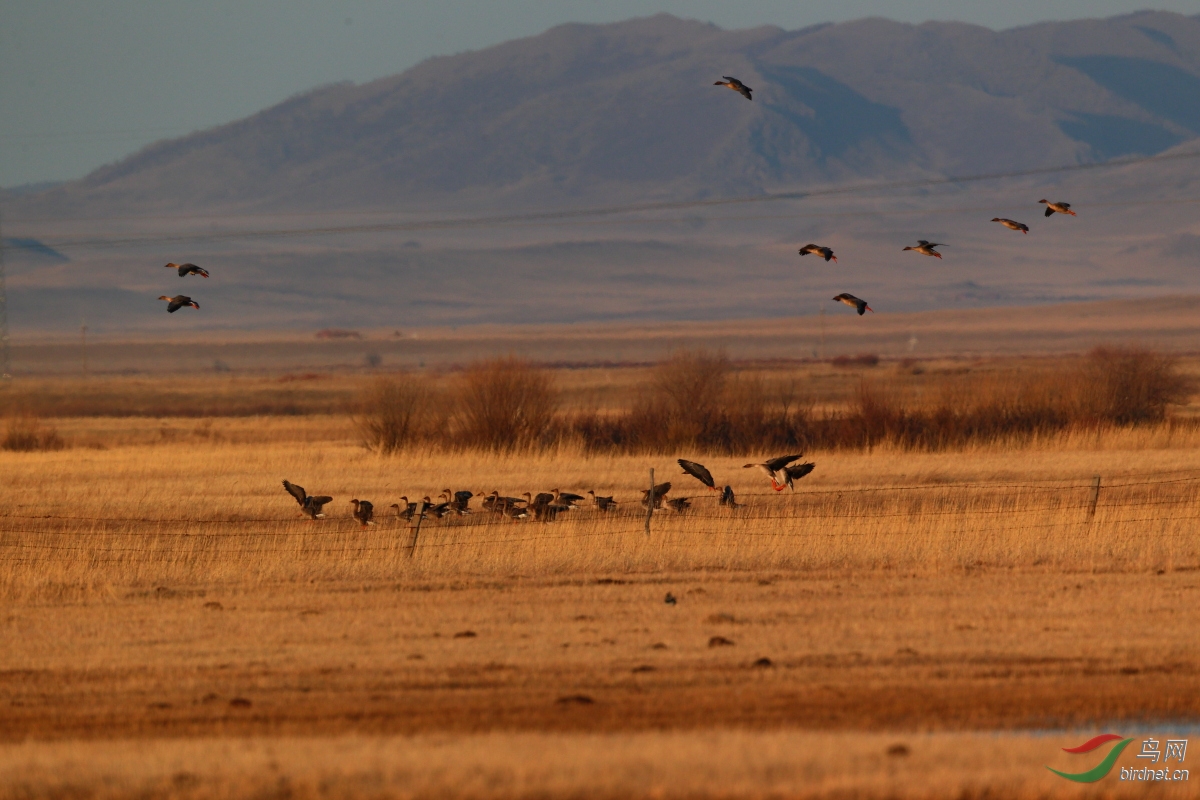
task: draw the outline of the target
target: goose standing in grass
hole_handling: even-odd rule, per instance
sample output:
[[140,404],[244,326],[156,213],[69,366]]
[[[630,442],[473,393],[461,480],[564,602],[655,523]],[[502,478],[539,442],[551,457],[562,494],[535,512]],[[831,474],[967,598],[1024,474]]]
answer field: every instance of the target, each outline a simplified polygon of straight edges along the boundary
[[763,472],[771,481],[772,488],[776,491],[780,491],[785,486],[788,479],[786,469],[789,464],[801,458],[803,454],[796,454],[777,457],[762,463],[755,463],[745,464],[743,468],[756,468]]
[[297,502],[301,508],[303,513],[307,515],[313,520],[326,517],[322,510],[324,505],[332,502],[333,498],[329,496],[309,496],[303,487],[291,483],[285,479],[281,482],[285,489]]
[[748,100],[752,100],[752,89],[744,84],[736,78],[728,76],[723,76],[724,80],[715,82],[714,85],[723,86],[738,92]]
[[[660,509],[663,505],[663,499],[673,486],[670,482],[665,482],[654,485],[653,490],[653,498],[652,502],[655,509]],[[650,498],[651,490],[642,490],[642,494],[641,505],[645,508],[650,504],[651,500]]]
[[360,523],[361,527],[365,528],[369,525],[374,525],[373,516],[374,512],[372,503],[364,500],[353,499],[349,502],[354,506],[353,517]]
[[442,496],[448,504],[450,510],[460,516],[471,513],[469,506],[469,501],[475,494],[470,491],[456,491],[452,492],[449,488],[442,491]]
[[485,510],[497,513],[502,513],[504,509],[520,505],[525,501],[521,498],[501,496],[497,490],[493,490],[482,502],[482,506]]
[[567,507],[568,509],[575,508],[577,504],[585,499],[584,496],[573,493],[562,493],[558,488],[552,489],[553,495],[553,503]]
[[407,521],[412,521],[417,506],[417,502],[410,502],[406,496],[400,497],[401,503],[397,504],[393,504],[389,507],[396,509],[397,517]]
[[188,296],[182,295],[177,295],[172,297],[166,296],[160,296],[158,299],[169,302],[167,308],[168,313],[173,313],[185,306],[189,306],[197,310],[200,308],[198,304]]
[[597,509],[602,512],[607,512],[615,509],[618,504],[611,496],[604,497],[596,495],[593,490],[588,490],[587,494],[591,499]]
[[1051,202],[1046,199],[1043,199],[1038,202],[1046,205],[1045,216],[1050,217],[1055,213],[1076,216],[1076,212],[1071,209],[1071,204],[1066,202]]
[[185,277],[190,274],[195,274],[205,278],[209,278],[209,273],[204,269],[194,264],[188,263],[180,265],[172,262],[166,264],[164,268],[170,268],[177,269],[179,277]]
[[848,293],[842,293],[832,298],[832,300],[837,301],[850,306],[856,308],[858,315],[862,316],[866,310],[874,313],[866,301]]
[[673,498],[668,500],[667,503],[677,514],[683,514],[691,506],[690,499],[691,498],[684,497],[680,498]]
[[719,500],[719,505],[735,509],[741,506],[736,502],[734,493],[730,485],[726,485]]
[[533,512],[534,518],[539,521],[554,521],[558,514],[570,510],[569,506],[556,503],[553,494],[544,492],[534,496],[527,492],[524,496],[527,498],[526,509]]
[[811,253],[822,257],[827,263],[831,260],[836,263],[837,259],[831,248],[810,243],[799,250],[800,257]]
[[677,462],[685,474],[693,476],[702,483],[709,489],[715,491],[721,491],[715,485],[714,479],[709,471],[704,465],[691,461],[683,459],[678,459]]
[[947,245],[939,243],[933,243],[926,240],[918,240],[918,245],[914,247],[910,246],[903,248],[904,251],[913,251],[923,255],[934,257],[941,259],[942,255],[933,248]]
[[806,463],[784,467],[784,480],[780,486],[776,487],[776,491],[781,491],[785,486],[794,492],[794,481],[801,479],[812,472],[815,467],[815,463],[811,462],[804,462]]
[[502,504],[499,508],[502,515],[514,521],[521,519],[527,518],[529,514],[528,510],[524,507],[517,505],[512,505]]
[[1028,234],[1029,230],[1028,226],[1022,223],[1006,218],[993,218],[991,221],[999,223],[1010,230],[1022,232],[1024,234]]

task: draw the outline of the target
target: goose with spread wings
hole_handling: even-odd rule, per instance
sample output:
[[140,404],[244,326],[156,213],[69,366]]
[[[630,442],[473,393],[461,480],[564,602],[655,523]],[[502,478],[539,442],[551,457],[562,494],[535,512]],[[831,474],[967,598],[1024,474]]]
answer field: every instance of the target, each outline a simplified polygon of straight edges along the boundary
[[874,313],[866,301],[848,293],[842,293],[832,298],[833,300],[850,306],[856,308],[858,315],[862,316],[867,311]]
[[945,246],[944,244],[930,242],[926,240],[918,240],[918,245],[914,247],[910,246],[903,248],[904,251],[913,251],[923,255],[934,257],[941,259],[942,255],[935,250],[936,247]]
[[720,491],[716,486],[713,478],[710,472],[704,465],[691,461],[683,459],[678,459],[677,462],[685,474],[693,476],[711,490],[716,491]]
[[171,262],[163,266],[166,268],[173,268],[177,270],[179,277],[186,277],[187,275],[194,274],[205,278],[209,278],[209,273],[204,269],[192,263],[178,264]]
[[801,458],[803,454],[796,454],[777,457],[761,463],[744,464],[744,468],[756,468],[763,472],[771,481],[772,488],[776,491],[781,491],[787,484],[788,479],[786,467],[793,462]]
[[193,299],[188,296],[182,295],[174,296],[160,296],[158,299],[169,302],[167,308],[168,313],[174,313],[181,308],[187,306],[199,310],[199,305]]
[[285,489],[297,502],[304,513],[314,520],[324,518],[323,507],[334,499],[329,496],[312,496],[307,494],[304,488],[292,483],[285,479],[281,482]]
[[728,76],[723,76],[724,81],[715,82],[714,85],[725,86],[730,89],[738,92],[748,100],[752,100],[752,89],[744,84],[736,78]]
[[837,258],[832,249],[825,246],[820,246],[814,243],[809,243],[799,250],[799,254],[803,256],[811,253],[820,256],[827,262],[831,260],[836,263]]
[[654,509],[660,509],[663,505],[663,500],[667,493],[671,490],[672,486],[671,482],[664,482],[653,485],[653,493],[651,498],[651,490],[642,490],[642,494],[641,505],[646,508],[652,504]]
[[1038,202],[1046,205],[1045,216],[1049,217],[1056,213],[1074,216],[1077,216],[1075,211],[1071,210],[1071,204],[1066,202],[1051,202],[1046,199],[1043,199]]

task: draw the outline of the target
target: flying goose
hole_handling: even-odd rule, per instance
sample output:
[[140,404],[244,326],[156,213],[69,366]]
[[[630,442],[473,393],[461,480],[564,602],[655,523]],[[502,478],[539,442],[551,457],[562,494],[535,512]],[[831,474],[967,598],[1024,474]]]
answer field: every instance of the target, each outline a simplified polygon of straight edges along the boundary
[[604,497],[596,495],[593,490],[589,490],[587,494],[592,500],[598,510],[603,512],[607,512],[615,509],[618,504],[611,496]]
[[309,496],[303,487],[291,483],[285,479],[281,482],[285,489],[297,502],[305,514],[314,520],[325,517],[322,511],[323,506],[334,499],[329,496]]
[[856,308],[858,315],[862,316],[865,311],[874,311],[869,306],[866,301],[848,293],[842,293],[831,299]]
[[715,487],[713,478],[708,469],[699,463],[678,458],[677,462],[686,474],[693,476],[711,490],[721,491]]
[[[673,485],[669,482],[665,482],[654,485],[653,490],[653,507],[656,509],[662,508],[663,503],[663,499],[670,490]],[[649,505],[651,490],[642,490],[641,506],[646,507]]]
[[1038,201],[1048,206],[1045,210],[1045,216],[1049,217],[1054,213],[1058,213],[1076,216],[1076,212],[1071,209],[1071,204],[1064,202],[1051,202],[1045,199]]
[[190,274],[195,274],[205,278],[209,278],[209,273],[204,269],[194,264],[187,263],[180,265],[172,262],[165,265],[165,268],[176,268],[180,277],[185,277]]
[[748,100],[752,100],[751,92],[754,91],[749,87],[745,86],[739,79],[728,76],[723,76],[724,81],[715,82],[714,85],[725,86],[733,90],[738,92]]
[[793,462],[801,458],[803,454],[797,454],[777,457],[762,463],[753,463],[744,465],[744,468],[757,468],[769,477],[774,490],[780,491],[788,481],[786,467]]
[[942,255],[935,250],[936,247],[945,246],[944,244],[930,242],[926,240],[918,240],[918,246],[912,248],[911,246],[903,248],[904,251],[914,251],[927,256],[935,257],[941,259]]
[[723,490],[719,502],[719,506],[725,506],[736,509],[741,506],[736,502],[734,493],[730,485],[726,485]]
[[804,477],[813,471],[815,464],[811,462],[806,462],[801,464],[785,467],[783,471],[785,476],[784,480],[781,485],[776,487],[776,491],[781,491],[785,486],[794,492],[794,487],[793,482]]
[[189,306],[199,310],[199,305],[188,296],[182,295],[177,295],[172,297],[165,296],[161,296],[157,299],[163,300],[168,302],[167,309],[168,313],[173,313],[183,307]]
[[991,221],[999,223],[1010,230],[1019,231],[1025,234],[1029,233],[1029,227],[1022,223],[1006,218],[993,218]]
[[800,257],[810,253],[823,257],[826,262],[831,260],[837,263],[837,258],[834,254],[831,248],[810,243],[799,250]]
[[680,498],[674,498],[667,500],[667,504],[678,514],[682,514],[691,506],[690,499],[691,498],[684,497]]
[[373,503],[364,500],[352,499],[350,502],[354,507],[353,517],[357,520],[364,529],[369,525],[374,525],[373,516]]

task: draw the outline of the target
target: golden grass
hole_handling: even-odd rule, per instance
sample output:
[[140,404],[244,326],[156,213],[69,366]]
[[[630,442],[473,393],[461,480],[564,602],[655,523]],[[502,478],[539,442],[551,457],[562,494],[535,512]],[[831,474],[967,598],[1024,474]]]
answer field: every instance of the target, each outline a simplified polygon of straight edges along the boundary
[[[687,731],[616,735],[519,733],[401,737],[238,738],[49,744],[34,742],[0,748],[0,800],[38,796],[116,798],[333,797],[564,797],[619,798],[642,796],[665,798],[745,797],[846,798],[1033,798],[1142,797],[1149,787],[1143,783],[1119,782],[1114,775],[1091,787],[1072,784],[1047,772],[1045,763],[1070,771],[1079,767],[1057,749],[1086,740],[1085,733],[1043,736],[715,731]],[[1193,781],[1153,786],[1155,797],[1194,797]],[[888,754],[902,746],[906,755]]]

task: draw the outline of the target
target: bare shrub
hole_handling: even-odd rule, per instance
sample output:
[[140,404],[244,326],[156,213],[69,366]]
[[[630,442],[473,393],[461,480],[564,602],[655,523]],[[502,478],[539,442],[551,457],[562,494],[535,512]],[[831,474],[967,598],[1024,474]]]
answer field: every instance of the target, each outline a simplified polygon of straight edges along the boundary
[[496,451],[522,450],[545,444],[552,429],[558,399],[551,374],[526,361],[511,356],[476,362],[468,367],[460,379],[457,389],[457,436],[461,445]]
[[65,443],[55,428],[44,428],[39,420],[30,414],[10,418],[7,426],[5,438],[0,445],[4,450],[21,452],[56,451],[65,448]]
[[1081,375],[1088,387],[1085,403],[1086,410],[1100,421],[1120,425],[1132,425],[1165,420],[1168,405],[1185,402],[1191,388],[1186,378],[1179,374],[1176,359],[1150,351],[1134,347],[1101,346],[1091,350]]
[[355,422],[364,446],[384,454],[400,451],[420,440],[424,434],[433,399],[430,391],[416,376],[404,375],[396,377],[376,379],[364,392],[360,402],[360,412]]
[[879,356],[875,354],[859,354],[854,356],[842,355],[833,358],[830,362],[832,366],[841,368],[864,367],[868,368],[877,366],[880,361]]

